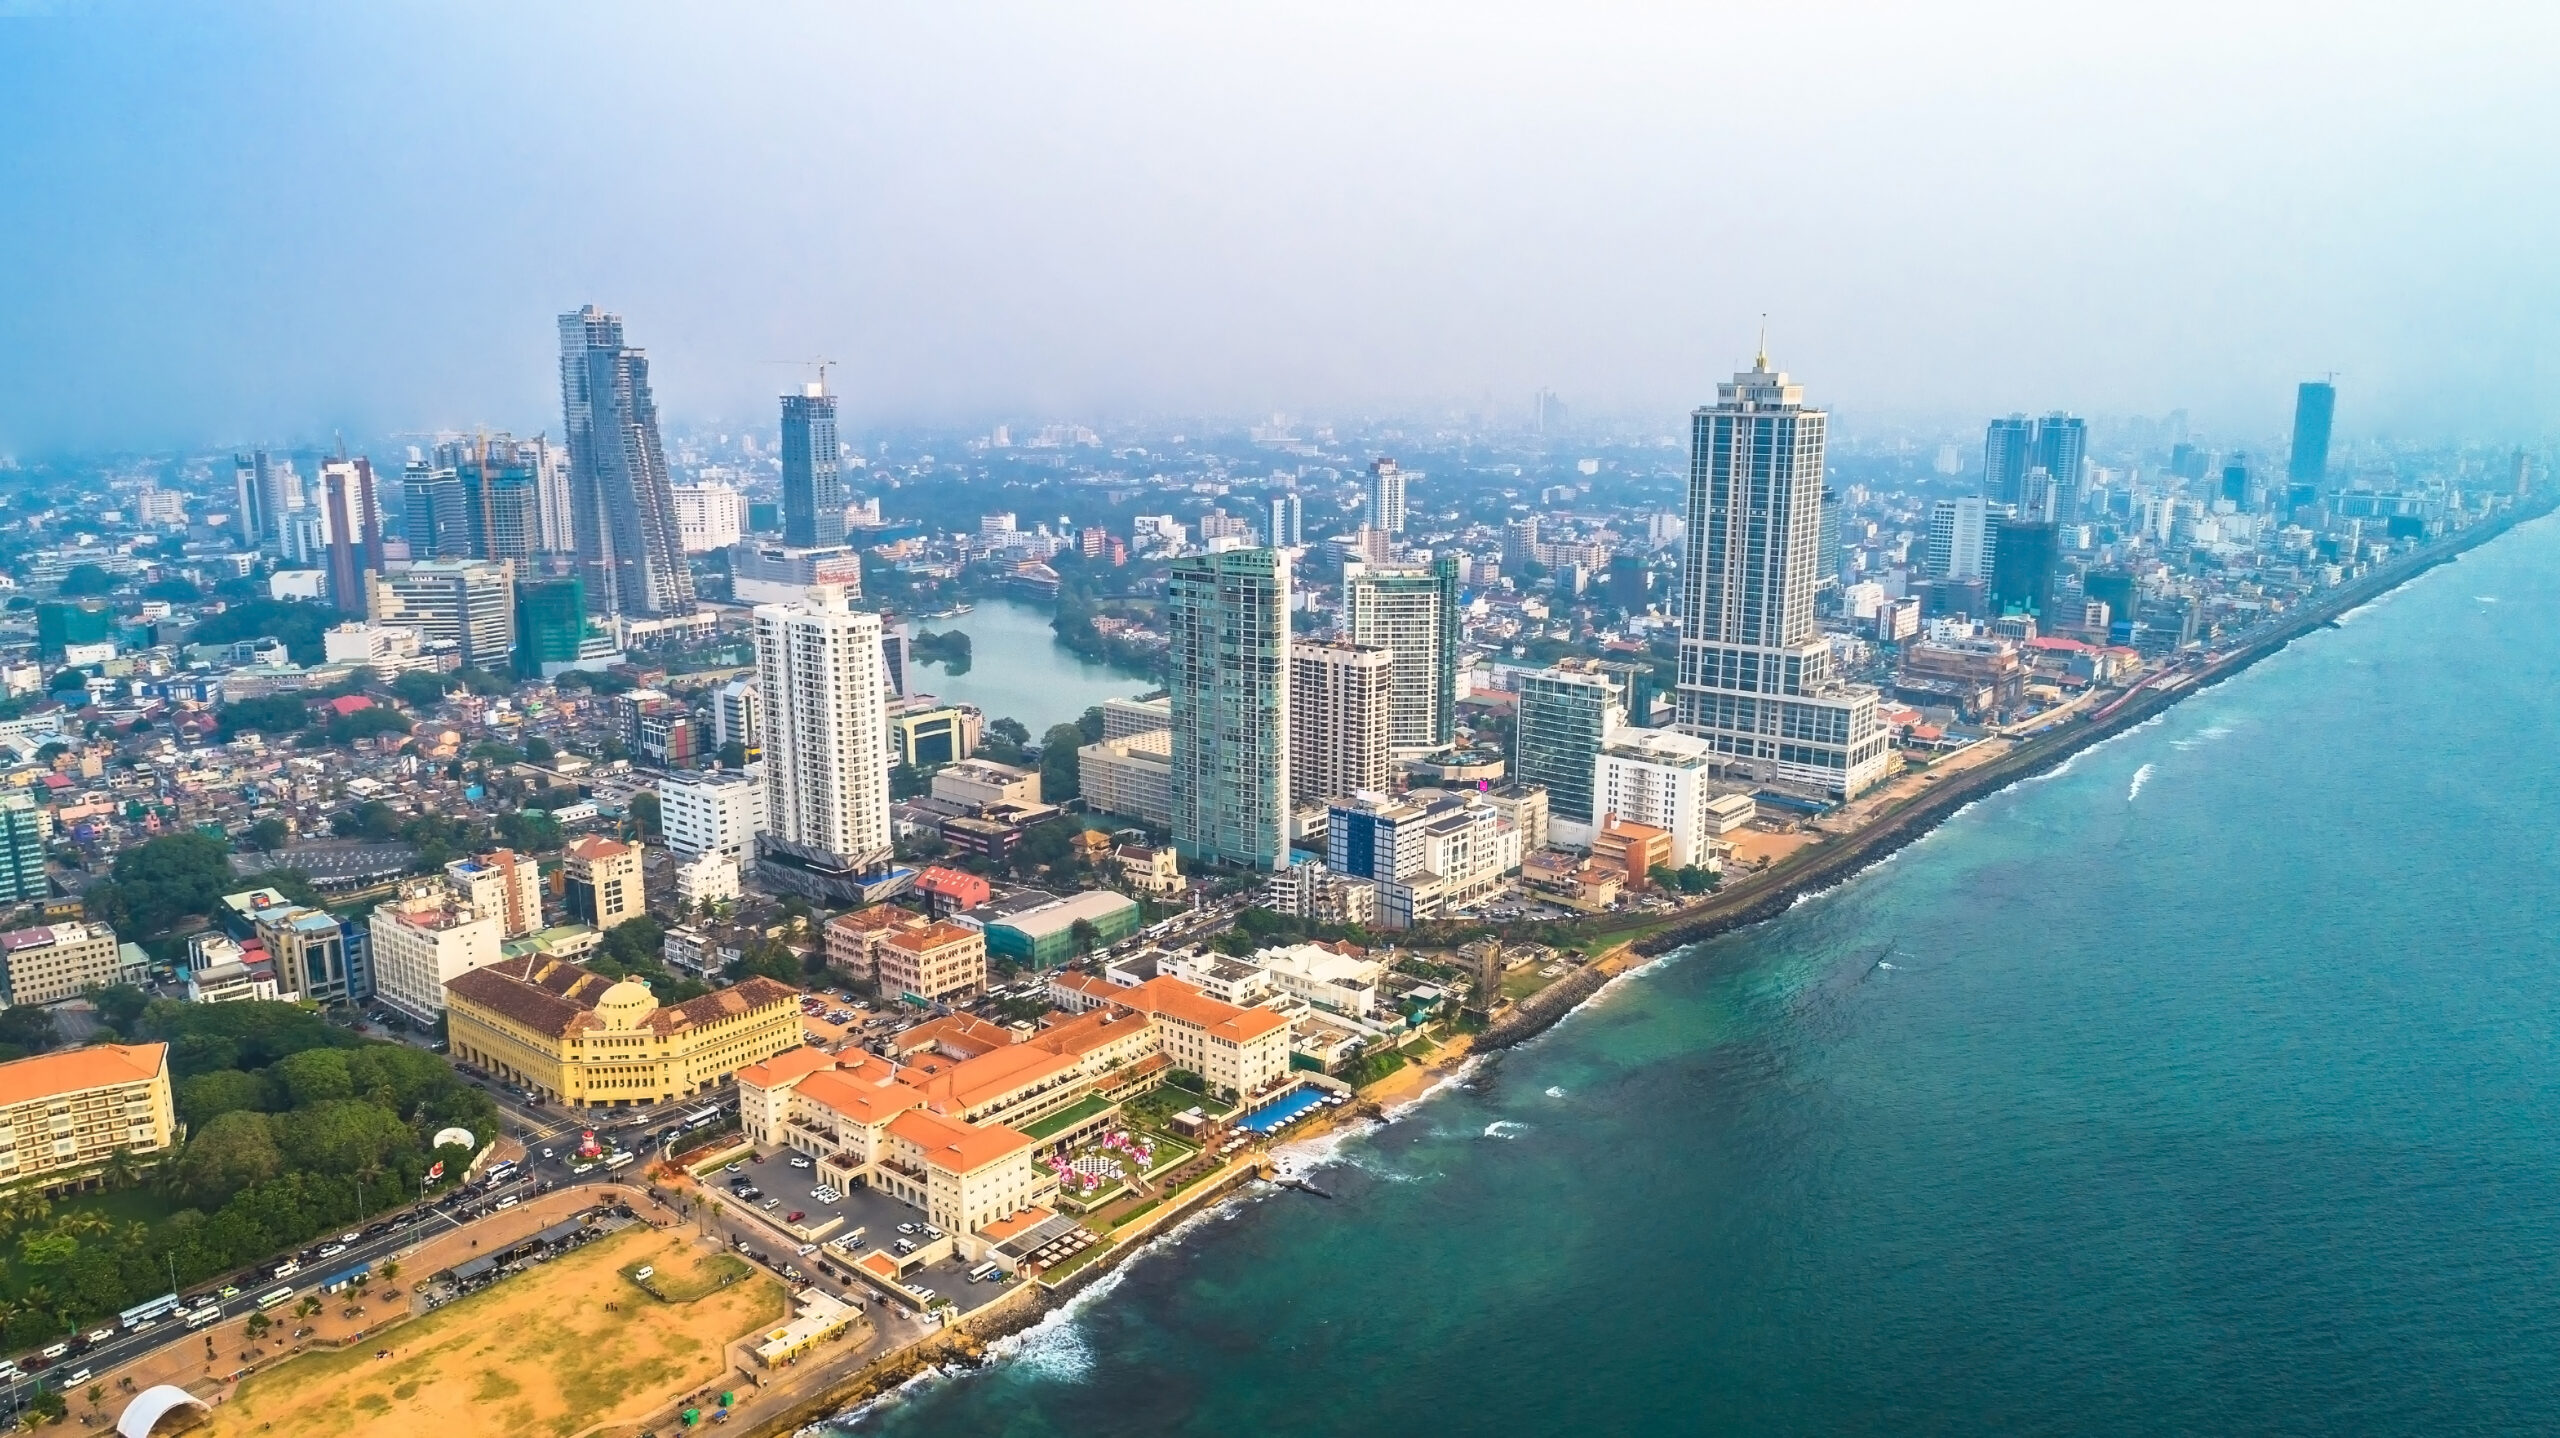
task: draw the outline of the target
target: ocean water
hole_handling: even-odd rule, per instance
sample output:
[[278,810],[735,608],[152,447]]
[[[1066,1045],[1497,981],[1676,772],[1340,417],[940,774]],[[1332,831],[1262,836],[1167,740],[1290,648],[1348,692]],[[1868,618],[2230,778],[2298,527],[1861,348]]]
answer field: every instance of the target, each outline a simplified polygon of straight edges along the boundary
[[1275,1192],[1194,1224],[977,1372],[921,1384],[849,1420],[854,1431],[902,1435],[1743,1433],[2540,1433],[2560,1429],[2560,651],[2560,522],[2545,519],[2470,554],[2054,773],[1985,800],[1887,862],[1771,923],[1673,956],[1619,983],[1555,1030],[1384,1126],[1305,1157],[1335,1201]]

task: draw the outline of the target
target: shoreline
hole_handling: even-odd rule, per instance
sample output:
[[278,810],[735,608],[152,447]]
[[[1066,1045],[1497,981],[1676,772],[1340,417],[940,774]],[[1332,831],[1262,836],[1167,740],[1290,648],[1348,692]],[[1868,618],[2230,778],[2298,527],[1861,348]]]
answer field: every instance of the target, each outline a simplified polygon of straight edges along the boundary
[[[1388,1122],[1479,1055],[1497,1054],[1547,1031],[1619,977],[1655,958],[1782,914],[1805,897],[1836,886],[1931,832],[1970,804],[2060,766],[2077,754],[2151,720],[2183,701],[2244,672],[2300,639],[2467,552],[2560,508],[2560,496],[2536,498],[2325,596],[2175,682],[2131,692],[2022,741],[2010,752],[1926,790],[1851,835],[1830,837],[1706,899],[1666,927],[1617,943],[1513,1007],[1480,1034],[1454,1036],[1431,1054],[1358,1091],[1357,1101],[1288,1136],[1288,1144],[1319,1139],[1354,1121]],[[1271,1151],[1258,1147],[1244,1156],[1254,1160],[1159,1213],[1144,1234],[1110,1248],[1053,1289],[1030,1284],[1024,1297],[894,1353],[882,1355],[834,1391],[752,1431],[759,1436],[818,1430],[932,1369],[982,1365],[989,1345],[1034,1328],[1183,1224],[1222,1205],[1259,1176]]]
[[[1515,1007],[1474,1042],[1475,1051],[1499,1051],[1526,1041],[1551,1027],[1627,967],[1780,915],[1804,897],[1834,887],[1917,840],[1974,802],[2058,767],[2075,755],[2167,712],[2180,702],[2235,677],[2302,638],[2474,549],[2560,508],[2560,497],[2538,497],[2328,594],[2178,681],[2126,693],[2099,710],[2028,738],[2008,753],[1915,796],[1852,834],[1814,844],[1714,895],[1666,928],[1612,948],[1578,971]],[[1537,1001],[1578,980],[1584,992],[1546,1005]]]

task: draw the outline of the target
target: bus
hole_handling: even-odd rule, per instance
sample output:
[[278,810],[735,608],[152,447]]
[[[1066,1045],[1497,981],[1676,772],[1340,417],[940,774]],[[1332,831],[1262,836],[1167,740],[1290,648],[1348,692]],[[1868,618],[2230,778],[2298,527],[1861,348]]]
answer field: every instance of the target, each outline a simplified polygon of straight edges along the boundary
[[154,1321],[176,1310],[179,1304],[179,1295],[173,1292],[121,1311],[119,1318],[120,1327],[131,1332],[143,1325]]
[[294,1290],[289,1286],[277,1288],[257,1298],[256,1307],[261,1310],[268,1310],[291,1300],[294,1296]]
[[721,1116],[721,1110],[716,1107],[700,1110],[684,1116],[680,1126],[682,1131],[693,1131],[718,1122]]
[[617,1170],[627,1166],[635,1161],[637,1155],[626,1151],[607,1160],[604,1166],[608,1171]]
[[220,1320],[223,1315],[219,1302],[209,1302],[187,1315],[185,1322],[189,1329],[200,1329]]

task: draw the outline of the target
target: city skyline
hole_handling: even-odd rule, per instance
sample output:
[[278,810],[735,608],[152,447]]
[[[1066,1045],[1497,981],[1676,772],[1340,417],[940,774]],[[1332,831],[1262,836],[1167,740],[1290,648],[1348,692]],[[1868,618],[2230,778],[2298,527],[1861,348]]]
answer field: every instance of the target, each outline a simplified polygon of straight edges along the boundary
[[[2551,199],[2507,177],[2549,169],[2556,102],[2532,77],[2557,21],[2539,13],[2297,23],[2271,7],[2085,18],[1976,5],[1919,16],[1640,15],[1227,17],[1168,28],[1145,12],[780,14],[602,24],[576,8],[460,24],[359,11],[288,17],[213,9],[151,23],[111,5],[12,18],[0,68],[0,148],[23,208],[0,253],[28,283],[1,330],[0,452],[456,429],[545,430],[546,339],[521,317],[576,294],[607,298],[651,334],[669,417],[769,421],[779,363],[835,353],[848,427],[1019,415],[1431,411],[1498,400],[1529,420],[1544,390],[1582,417],[1675,412],[1767,311],[1774,339],[1844,413],[1962,417],[2008,412],[2155,413],[2184,404],[2213,429],[2278,432],[2295,382],[2332,371],[2367,398],[2351,433],[2437,436],[2465,426],[2527,439],[2555,422],[2547,339],[2560,277],[2525,237],[2549,232]],[[1696,85],[1697,58],[1743,45],[1778,59]],[[1327,97],[1385,86],[1406,102],[1355,122]],[[1798,205],[1769,210],[1743,199],[1800,174],[1820,178]],[[321,193],[364,226],[312,225],[296,196]],[[455,223],[454,185],[481,197],[505,223]],[[779,195],[779,223],[739,223],[750,195]],[[1052,216],[1033,236],[985,220],[1026,208]],[[805,185],[813,154],[854,182]],[[602,246],[598,217],[647,212]],[[1728,174],[1678,163],[1711,144]],[[589,118],[609,104],[622,120],[601,142]],[[2060,52],[2071,66],[1998,62]],[[1321,54],[1325,85],[1294,83]]]

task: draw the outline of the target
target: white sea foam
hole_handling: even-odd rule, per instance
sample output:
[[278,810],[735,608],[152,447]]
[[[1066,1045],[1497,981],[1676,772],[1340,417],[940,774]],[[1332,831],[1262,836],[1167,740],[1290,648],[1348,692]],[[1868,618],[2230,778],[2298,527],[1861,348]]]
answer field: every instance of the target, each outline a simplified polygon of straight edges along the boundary
[[1555,1098],[1561,1098],[1565,1096],[1566,1090],[1559,1086],[1551,1086],[1545,1090],[1546,1097]]
[[2494,596],[2480,595],[2482,596],[2475,596],[2475,601],[2483,604],[2494,604],[2499,602],[2498,597]]
[[2130,803],[2137,799],[2146,783],[2156,770],[2156,764],[2146,762],[2138,768],[2132,777],[2127,796],[2127,802]]
[[1498,1120],[1487,1125],[1482,1132],[1482,1137],[1498,1139],[1511,1139],[1527,1131],[1527,1125],[1518,1122],[1507,1120]]

